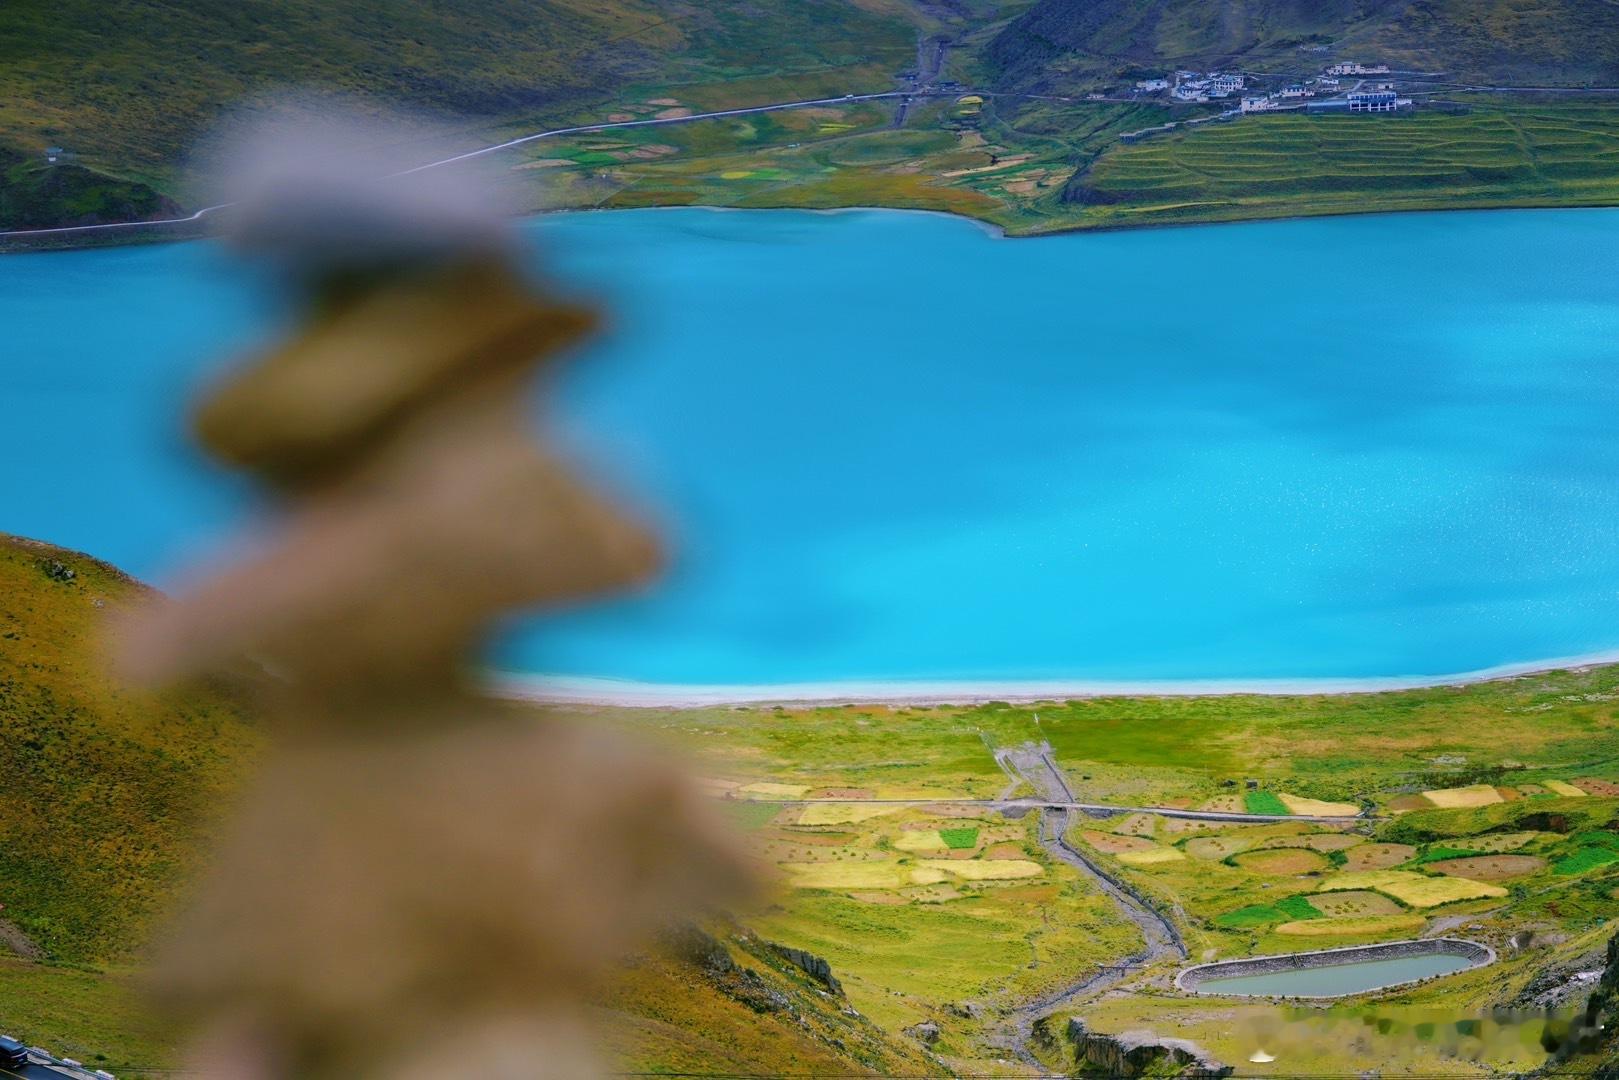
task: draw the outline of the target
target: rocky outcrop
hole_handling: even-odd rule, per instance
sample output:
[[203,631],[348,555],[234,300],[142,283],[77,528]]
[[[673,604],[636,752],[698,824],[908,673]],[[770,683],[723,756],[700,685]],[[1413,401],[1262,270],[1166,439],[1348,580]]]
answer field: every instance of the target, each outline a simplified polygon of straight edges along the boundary
[[804,950],[765,941],[764,947],[772,955],[799,969],[830,992],[843,997],[844,992],[840,982],[832,973],[829,963],[825,959]]
[[926,1046],[931,1047],[937,1043],[942,1035],[942,1031],[936,1023],[930,1020],[910,1026],[904,1029],[904,1034],[920,1042]]
[[1186,1040],[1160,1037],[1146,1031],[1132,1031],[1114,1035],[1091,1032],[1079,1018],[1070,1019],[1066,1034],[1074,1048],[1076,1076],[1090,1077],[1131,1078],[1150,1074],[1157,1077],[1170,1076],[1196,1080],[1200,1078],[1223,1078],[1233,1074],[1233,1067],[1220,1062],[1196,1044]]
[[1619,1080],[1619,935],[1615,935],[1607,944],[1602,973],[1587,1002],[1585,1009],[1567,1024],[1548,1023],[1541,1042],[1551,1055],[1547,1066],[1534,1075],[1541,1077],[1578,1077],[1582,1080]]

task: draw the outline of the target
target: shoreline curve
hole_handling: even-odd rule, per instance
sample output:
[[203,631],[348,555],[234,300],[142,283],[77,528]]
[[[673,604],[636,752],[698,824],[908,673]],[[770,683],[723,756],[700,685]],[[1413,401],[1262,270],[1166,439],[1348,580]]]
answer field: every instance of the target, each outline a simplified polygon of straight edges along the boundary
[[[1438,937],[1349,946],[1291,954],[1278,954],[1210,962],[1191,966],[1178,971],[1172,983],[1181,993],[1266,998],[1304,998],[1319,1000],[1358,997],[1456,975],[1490,965],[1498,959],[1496,951],[1487,944],[1459,938]],[[1389,983],[1369,989],[1335,994],[1242,994],[1199,989],[1205,980],[1321,969],[1356,963],[1424,955],[1454,956],[1469,961],[1468,966],[1444,974],[1420,976]]]
[[1619,664],[1619,648],[1585,655],[1523,662],[1446,675],[1259,679],[1145,680],[856,680],[771,684],[672,684],[608,678],[492,671],[486,674],[485,687],[499,697],[562,704],[691,708],[708,706],[798,704],[892,704],[971,705],[992,702],[1027,703],[1106,697],[1172,697],[1353,695],[1475,685],[1561,671],[1576,671]]

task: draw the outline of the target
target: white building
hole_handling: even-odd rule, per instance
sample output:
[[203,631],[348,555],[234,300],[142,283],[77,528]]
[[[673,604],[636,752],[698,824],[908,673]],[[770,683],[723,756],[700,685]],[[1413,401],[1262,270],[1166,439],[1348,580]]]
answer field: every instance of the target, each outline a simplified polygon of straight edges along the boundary
[[1230,93],[1243,89],[1245,82],[1244,76],[1240,74],[1211,73],[1209,82],[1214,90]]
[[1170,85],[1168,79],[1158,78],[1142,80],[1138,81],[1134,84],[1137,90],[1145,92],[1156,92],[1168,89]]
[[1274,110],[1277,106],[1268,96],[1261,95],[1257,96],[1246,96],[1241,99],[1241,112],[1247,114]]
[[1357,62],[1346,62],[1331,66],[1327,71],[1328,75],[1363,75],[1386,74],[1391,70],[1386,64],[1368,65]]

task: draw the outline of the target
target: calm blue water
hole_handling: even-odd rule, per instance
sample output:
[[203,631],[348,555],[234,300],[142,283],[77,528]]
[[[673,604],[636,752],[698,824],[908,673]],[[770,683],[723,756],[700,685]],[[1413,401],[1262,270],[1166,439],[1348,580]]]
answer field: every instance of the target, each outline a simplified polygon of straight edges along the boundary
[[[900,679],[1172,680],[1433,675],[1619,647],[1619,211],[1538,211],[1354,218],[1003,241],[964,221],[926,214],[676,211],[576,215],[530,225],[537,259],[612,307],[614,329],[568,377],[564,403],[576,452],[663,520],[676,555],[673,570],[653,594],[515,628],[494,659],[512,669],[690,684]],[[87,550],[160,582],[243,514],[243,493],[191,457],[179,439],[178,407],[223,359],[272,334],[277,316],[261,289],[210,245],[194,244],[0,258],[0,441],[7,463],[0,528]]]
[[1450,955],[1423,955],[1334,965],[1311,969],[1209,979],[1198,985],[1199,993],[1251,996],[1303,997],[1328,997],[1362,993],[1385,987],[1464,970],[1475,965],[1466,958]]

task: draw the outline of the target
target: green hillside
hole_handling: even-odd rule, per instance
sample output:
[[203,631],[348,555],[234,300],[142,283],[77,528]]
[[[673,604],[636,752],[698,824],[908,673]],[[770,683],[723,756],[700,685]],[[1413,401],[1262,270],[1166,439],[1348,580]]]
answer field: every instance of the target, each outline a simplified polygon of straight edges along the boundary
[[1591,0],[1537,0],[1533,4],[1503,0],[1227,0],[1218,4],[1192,0],[1042,0],[995,35],[985,54],[1002,85],[1052,88],[1132,77],[1136,72],[1221,65],[1309,73],[1336,58],[1388,63],[1395,69],[1442,72],[1460,81],[1563,86],[1619,83],[1619,6]]
[[914,56],[914,30],[899,0],[676,0],[452,0],[438,4],[419,0],[247,0],[226,4],[182,0],[20,0],[0,6],[0,142],[31,153],[58,144],[114,171],[165,174],[202,127],[243,97],[288,86],[328,88],[458,118],[505,118],[521,113],[555,115],[637,83],[671,83],[874,66],[886,75]]
[[0,537],[0,777],[0,902],[20,950],[62,962],[97,963],[127,960],[168,897],[197,834],[231,792],[260,740],[231,693],[219,686],[150,694],[121,688],[100,666],[101,636],[110,618],[150,592],[118,571],[90,557],[11,537]]

